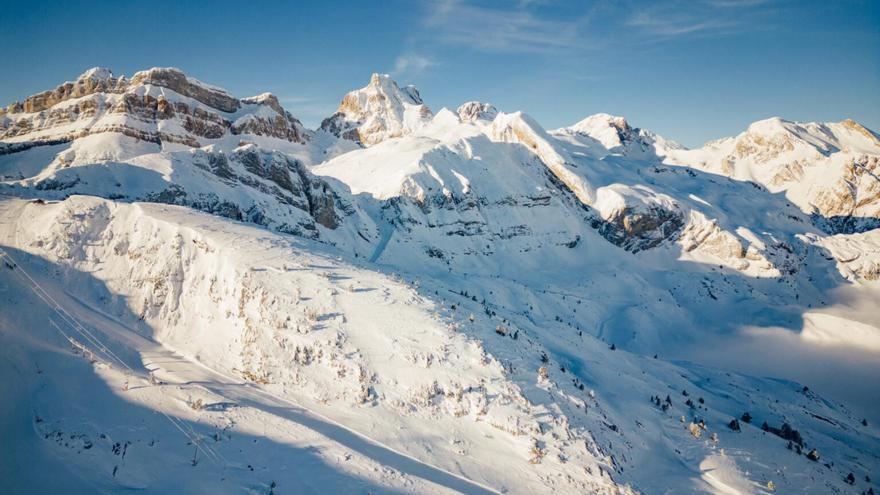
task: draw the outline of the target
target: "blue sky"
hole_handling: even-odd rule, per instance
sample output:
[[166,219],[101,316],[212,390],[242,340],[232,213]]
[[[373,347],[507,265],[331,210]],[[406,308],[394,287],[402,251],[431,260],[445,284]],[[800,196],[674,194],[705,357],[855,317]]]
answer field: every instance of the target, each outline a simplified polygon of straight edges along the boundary
[[524,110],[548,128],[568,125],[592,113],[605,112],[626,116],[630,122],[691,146],[742,131],[749,122],[775,115],[794,120],[835,121],[850,117],[880,131],[880,1],[804,1],[740,0],[700,0],[660,2],[523,0],[505,3],[469,0],[358,2],[169,2],[161,1],[15,2],[0,0],[0,104],[6,104],[73,78],[91,66],[104,66],[125,75],[153,66],[175,66],[204,81],[227,88],[238,97],[273,91],[288,110],[312,127],[332,112],[345,92],[366,85],[372,72],[391,72],[400,84],[416,84],[430,108],[455,107],[466,100],[490,101],[503,111]]

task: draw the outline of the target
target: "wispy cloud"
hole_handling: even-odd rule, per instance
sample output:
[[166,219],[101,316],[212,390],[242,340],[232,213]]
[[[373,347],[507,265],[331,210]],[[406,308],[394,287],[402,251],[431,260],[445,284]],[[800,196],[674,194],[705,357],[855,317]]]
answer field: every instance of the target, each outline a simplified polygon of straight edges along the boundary
[[736,8],[751,7],[766,4],[769,0],[709,0],[708,3],[716,7],[725,8]]
[[[646,5],[627,2],[598,2],[588,5],[577,4],[573,6],[555,3],[549,0],[521,0],[500,6],[496,3],[478,3],[474,0],[440,0],[428,3],[423,26],[425,42],[459,46],[486,53],[513,53],[556,54],[606,48],[612,43],[635,45],[652,41],[659,37],[671,38],[692,35],[708,36],[729,34],[759,28],[762,13],[770,9],[770,0],[669,0]],[[624,39],[617,35],[626,33]]]
[[725,35],[757,28],[755,7],[765,4],[767,0],[708,0],[692,1],[672,1],[653,5],[633,11],[625,21],[625,25],[647,35],[663,37],[677,37],[689,35]]
[[418,74],[430,67],[436,65],[434,61],[425,56],[414,53],[408,53],[400,55],[396,58],[394,66],[393,73],[396,76],[404,74]]
[[667,36],[676,36],[707,31],[714,31],[730,28],[736,24],[728,20],[704,17],[686,13],[676,12],[641,11],[633,14],[627,21],[626,25],[654,35]]
[[471,4],[464,0],[444,0],[432,4],[425,23],[427,28],[431,30],[432,39],[446,44],[461,45],[480,51],[495,53],[532,53],[555,52],[576,47],[584,42],[580,24],[576,21],[555,19],[539,16],[534,10],[534,2],[522,2],[515,6],[504,8],[498,8]]

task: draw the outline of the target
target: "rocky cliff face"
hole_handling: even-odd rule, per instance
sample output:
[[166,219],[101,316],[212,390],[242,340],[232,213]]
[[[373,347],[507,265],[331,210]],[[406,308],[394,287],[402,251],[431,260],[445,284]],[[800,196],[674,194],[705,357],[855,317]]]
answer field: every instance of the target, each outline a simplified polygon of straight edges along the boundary
[[675,239],[685,224],[685,217],[680,207],[674,199],[667,195],[658,193],[646,187],[632,187],[621,184],[613,184],[599,189],[596,207],[600,215],[600,219],[595,219],[590,223],[604,237],[610,242],[634,253],[655,247],[664,241]]
[[810,192],[810,202],[815,208],[815,221],[827,231],[833,233],[848,233],[863,232],[880,227],[880,156],[861,155],[848,159],[840,165],[836,179],[829,185]]
[[196,100],[218,110],[228,113],[236,112],[241,106],[241,102],[222,89],[210,86],[186,75],[181,71],[171,68],[154,68],[136,73],[131,80],[131,85],[153,85],[173,90],[179,94]]
[[[251,144],[229,153],[215,152],[195,152],[192,161],[193,165],[212,174],[227,183],[247,186],[278,202],[256,202],[249,208],[215,195],[189,192],[179,184],[171,184],[161,191],[145,194],[144,200],[190,206],[240,221],[244,221],[270,227],[279,231],[319,239],[317,224],[331,230],[337,228],[345,215],[351,213],[351,205],[344,201],[327,181],[313,176],[302,163],[281,153],[264,151]],[[280,221],[279,206],[283,209],[299,210],[292,220]]]
[[74,82],[66,82],[53,90],[47,91],[28,97],[22,102],[15,102],[4,108],[0,108],[0,119],[11,114],[40,112],[60,103],[74,98],[78,98],[100,92],[120,92],[127,84],[125,77],[115,78],[109,70],[102,68],[93,68],[80,75]]
[[41,145],[68,142],[88,136],[104,133],[116,133],[154,144],[176,143],[192,147],[199,147],[225,137],[241,135],[267,136],[295,143],[305,143],[307,135],[300,122],[282,108],[271,94],[239,100],[224,91],[188,77],[180,70],[168,68],[155,68],[137,73],[129,80],[124,77],[114,77],[107,69],[91,69],[72,82],[65,83],[55,89],[28,98],[23,102],[10,105],[0,113],[0,154],[13,152]]
[[347,93],[336,112],[322,122],[321,129],[336,136],[357,142],[364,146],[374,145],[384,140],[402,136],[410,133],[430,120],[432,114],[429,108],[423,103],[417,90],[412,86],[400,87],[387,74],[373,74],[369,86]]

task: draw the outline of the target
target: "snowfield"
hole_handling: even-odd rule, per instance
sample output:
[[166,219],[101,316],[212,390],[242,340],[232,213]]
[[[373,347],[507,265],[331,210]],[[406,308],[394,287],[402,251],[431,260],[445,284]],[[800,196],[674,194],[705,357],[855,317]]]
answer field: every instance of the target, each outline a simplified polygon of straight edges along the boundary
[[240,99],[173,69],[150,69],[126,79],[100,69],[0,111],[0,364],[4,404],[0,409],[0,487],[4,493],[169,493],[868,493],[880,477],[880,228],[880,138],[855,122],[821,124],[762,120],[740,135],[692,151],[616,116],[598,114],[549,133],[529,116],[476,102],[432,113],[416,89],[375,74],[367,87],[351,92],[318,131],[307,130],[269,94]]

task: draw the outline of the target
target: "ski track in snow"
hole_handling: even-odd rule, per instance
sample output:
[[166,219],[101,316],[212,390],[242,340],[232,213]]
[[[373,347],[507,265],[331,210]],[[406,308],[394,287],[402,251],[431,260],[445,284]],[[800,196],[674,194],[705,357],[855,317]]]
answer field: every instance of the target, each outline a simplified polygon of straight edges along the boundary
[[393,223],[390,223],[382,228],[381,236],[380,240],[375,249],[369,258],[370,263],[375,263],[381,257],[385,250],[395,231],[395,227]]

